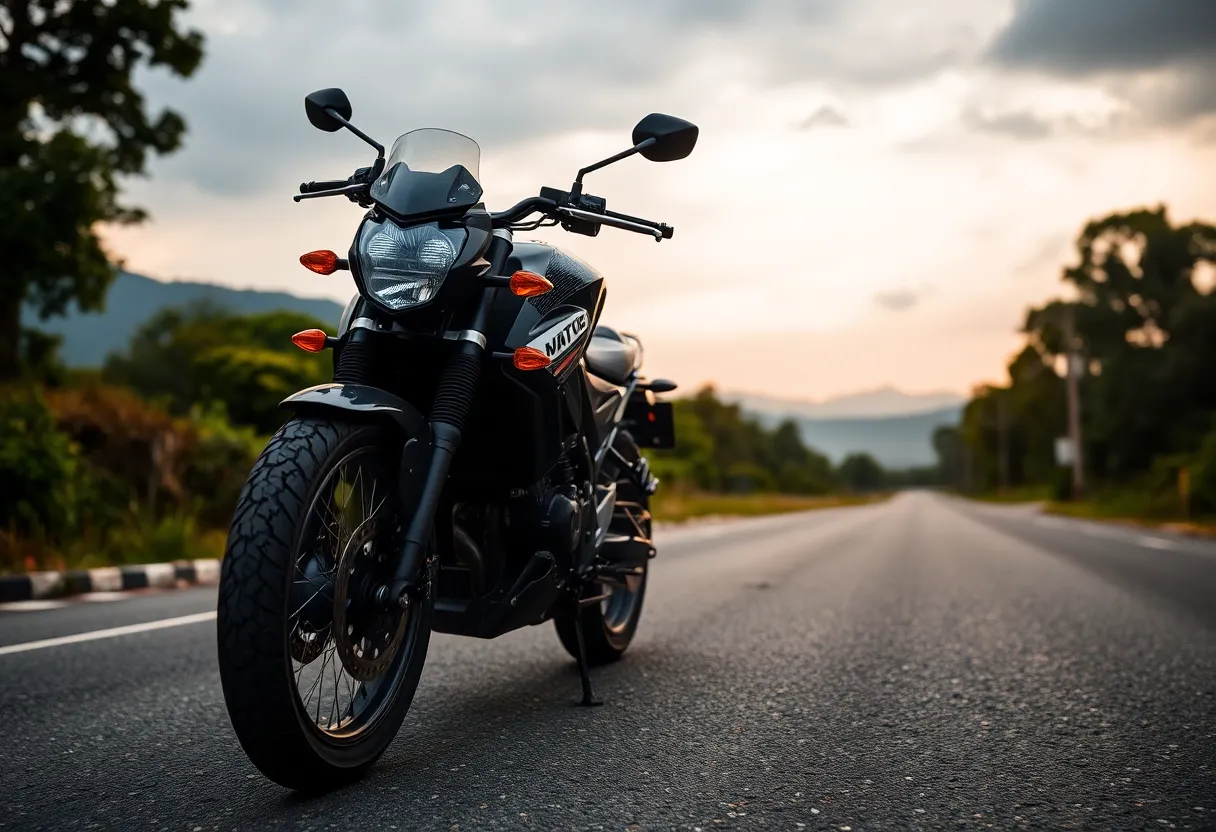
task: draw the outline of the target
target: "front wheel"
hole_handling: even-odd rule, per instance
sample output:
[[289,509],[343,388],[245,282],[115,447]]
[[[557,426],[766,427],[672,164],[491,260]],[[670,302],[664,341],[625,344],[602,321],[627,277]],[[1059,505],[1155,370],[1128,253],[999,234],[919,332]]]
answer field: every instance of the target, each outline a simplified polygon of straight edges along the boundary
[[275,782],[292,789],[323,790],[354,780],[372,765],[396,735],[416,690],[430,640],[431,592],[406,609],[378,607],[373,598],[376,588],[391,580],[407,518],[403,519],[396,476],[402,440],[379,426],[300,418],[291,420],[275,435],[254,466],[238,503],[222,567],[217,625],[220,676],[227,708],[239,742],[257,768]]

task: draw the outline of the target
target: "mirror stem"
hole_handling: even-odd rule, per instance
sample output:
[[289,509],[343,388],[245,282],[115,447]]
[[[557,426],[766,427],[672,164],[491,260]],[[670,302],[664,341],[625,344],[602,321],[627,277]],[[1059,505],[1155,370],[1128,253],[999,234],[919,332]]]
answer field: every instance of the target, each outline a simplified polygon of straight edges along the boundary
[[610,157],[579,170],[571,190],[571,198],[576,199],[582,195],[582,179],[588,173],[593,172],[616,162],[634,155],[656,143],[656,139],[650,137],[635,146]]
[[380,144],[352,124],[333,109],[331,108],[325,108],[325,112],[347,129],[364,141],[375,148],[378,152],[378,157],[383,157],[385,153],[385,147]]

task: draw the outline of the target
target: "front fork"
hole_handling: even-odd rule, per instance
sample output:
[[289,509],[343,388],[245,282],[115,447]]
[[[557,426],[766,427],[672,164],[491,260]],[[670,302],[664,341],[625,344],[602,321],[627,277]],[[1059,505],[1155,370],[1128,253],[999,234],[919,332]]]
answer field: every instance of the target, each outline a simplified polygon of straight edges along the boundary
[[[422,592],[426,582],[421,576],[427,548],[433,532],[435,515],[452,461],[459,447],[463,429],[477,392],[486,345],[485,330],[497,287],[488,286],[483,291],[470,327],[457,333],[457,343],[440,379],[430,415],[431,445],[429,459],[422,448],[410,447],[419,440],[410,440],[403,451],[402,470],[403,479],[411,471],[425,471],[423,483],[413,504],[414,514],[405,535],[402,551],[392,583],[378,589],[377,600],[385,604],[396,603],[405,609]],[[502,275],[512,250],[512,235],[508,229],[495,229],[487,256],[490,264],[488,275]]]

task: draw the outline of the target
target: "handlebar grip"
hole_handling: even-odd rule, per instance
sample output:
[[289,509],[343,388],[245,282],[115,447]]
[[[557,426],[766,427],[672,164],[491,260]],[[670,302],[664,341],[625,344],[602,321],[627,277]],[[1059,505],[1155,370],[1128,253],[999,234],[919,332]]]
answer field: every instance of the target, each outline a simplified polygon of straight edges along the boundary
[[324,180],[320,181],[311,181],[306,183],[302,183],[299,187],[299,193],[310,193],[315,191],[330,190],[344,187],[349,184],[349,180]]

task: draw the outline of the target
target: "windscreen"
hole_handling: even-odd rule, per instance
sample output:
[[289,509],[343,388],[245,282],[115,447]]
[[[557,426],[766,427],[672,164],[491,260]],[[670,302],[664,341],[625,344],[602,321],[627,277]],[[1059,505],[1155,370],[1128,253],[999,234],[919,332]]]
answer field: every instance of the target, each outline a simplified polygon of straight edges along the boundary
[[480,152],[479,145],[469,137],[447,130],[428,128],[407,132],[395,141],[387,157],[383,175],[373,183],[370,192],[372,198],[391,212],[403,217],[439,211],[448,208],[456,209],[474,204],[482,193],[478,183]]
[[462,165],[475,179],[479,178],[480,147],[473,139],[455,132],[441,129],[427,128],[411,131],[399,137],[394,143],[387,158],[385,169],[391,169],[396,162],[403,162],[412,172],[442,173],[454,165]]

